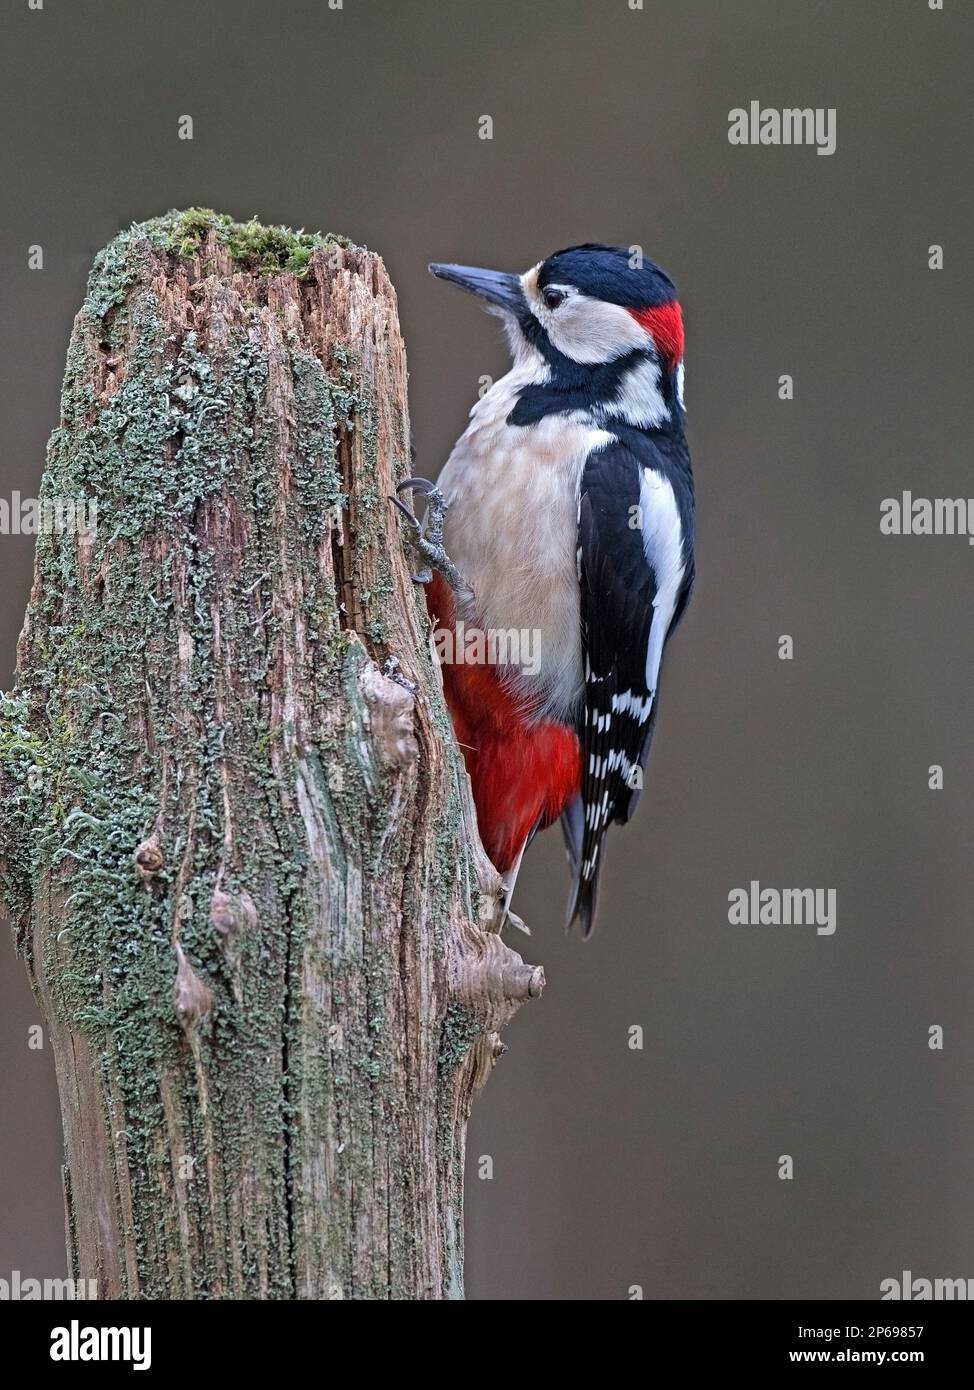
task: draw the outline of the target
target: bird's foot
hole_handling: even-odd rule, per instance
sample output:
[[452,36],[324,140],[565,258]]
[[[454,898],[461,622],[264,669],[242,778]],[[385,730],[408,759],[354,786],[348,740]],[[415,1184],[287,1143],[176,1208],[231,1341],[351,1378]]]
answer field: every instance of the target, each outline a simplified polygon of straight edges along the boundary
[[431,581],[433,568],[440,573],[455,593],[469,596],[470,588],[447,553],[443,543],[443,525],[449,505],[440,489],[426,479],[408,477],[397,485],[397,494],[407,491],[419,492],[425,499],[426,511],[422,522],[398,496],[389,498],[414,530],[416,548],[427,563],[425,567],[411,577],[415,583],[427,584]]
[[503,925],[509,925],[529,936],[532,934],[530,929],[520,916],[514,913],[508,907]]

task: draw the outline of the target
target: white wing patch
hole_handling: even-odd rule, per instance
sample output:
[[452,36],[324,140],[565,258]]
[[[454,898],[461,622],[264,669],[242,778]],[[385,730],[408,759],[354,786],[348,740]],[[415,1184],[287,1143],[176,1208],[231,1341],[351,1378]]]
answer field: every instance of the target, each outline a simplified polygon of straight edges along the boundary
[[646,661],[646,686],[651,698],[655,695],[664,642],[674,612],[684,573],[683,534],[679,511],[672,486],[667,479],[650,468],[644,467],[641,474],[640,493],[640,513],[642,541],[647,560],[655,574],[656,588]]

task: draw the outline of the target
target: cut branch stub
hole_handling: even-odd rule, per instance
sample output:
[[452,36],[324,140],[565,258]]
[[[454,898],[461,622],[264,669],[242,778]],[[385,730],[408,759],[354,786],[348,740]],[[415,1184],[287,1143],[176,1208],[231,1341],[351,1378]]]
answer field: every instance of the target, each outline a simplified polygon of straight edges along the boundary
[[149,882],[164,866],[164,856],[158,840],[154,837],[150,837],[142,842],[136,850],[134,857],[137,870],[144,881]]
[[198,1024],[209,1012],[213,1004],[213,993],[203,982],[187,960],[178,941],[174,948],[178,967],[173,990],[173,1000],[175,1012],[181,1026],[187,1034],[191,1034]]

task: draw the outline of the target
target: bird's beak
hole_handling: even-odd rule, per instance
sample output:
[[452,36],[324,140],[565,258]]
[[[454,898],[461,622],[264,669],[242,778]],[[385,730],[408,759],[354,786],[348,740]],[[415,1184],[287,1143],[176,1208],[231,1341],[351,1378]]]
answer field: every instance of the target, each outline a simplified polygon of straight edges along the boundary
[[456,284],[481,298],[490,304],[515,314],[525,306],[520,276],[514,274],[458,265],[433,263],[429,265],[430,272],[437,277]]

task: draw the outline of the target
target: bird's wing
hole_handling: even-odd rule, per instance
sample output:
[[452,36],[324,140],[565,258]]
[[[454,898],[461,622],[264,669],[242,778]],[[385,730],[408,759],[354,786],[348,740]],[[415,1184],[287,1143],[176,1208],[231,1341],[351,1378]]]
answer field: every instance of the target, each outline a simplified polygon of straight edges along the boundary
[[578,522],[578,560],[586,700],[582,717],[583,778],[580,807],[569,808],[563,824],[575,878],[568,920],[580,919],[584,935],[591,931],[605,831],[612,821],[626,823],[636,806],[655,719],[658,683],[664,643],[685,606],[692,580],[692,498],[688,466],[674,468],[672,459],[659,451],[649,436],[637,435],[631,443],[616,439],[591,453],[581,476]]

